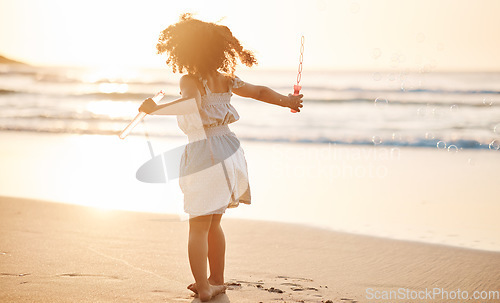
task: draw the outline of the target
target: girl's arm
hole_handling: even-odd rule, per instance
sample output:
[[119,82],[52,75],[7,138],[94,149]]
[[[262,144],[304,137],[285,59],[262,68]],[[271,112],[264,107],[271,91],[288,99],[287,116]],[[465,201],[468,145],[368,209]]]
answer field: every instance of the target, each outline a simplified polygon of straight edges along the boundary
[[239,96],[251,98],[268,103],[276,105],[290,108],[300,112],[300,108],[303,108],[302,101],[303,94],[295,95],[290,94],[287,96],[282,95],[273,90],[268,87],[264,86],[253,85],[245,81],[245,84],[238,88],[233,88],[233,92]]
[[144,101],[139,109],[139,111],[154,115],[180,115],[189,114],[194,112],[198,112],[198,104],[201,104],[201,97],[196,85],[196,82],[193,81],[191,77],[185,75],[181,78],[180,82],[180,86],[181,92],[182,97],[165,104],[157,105],[150,97]]

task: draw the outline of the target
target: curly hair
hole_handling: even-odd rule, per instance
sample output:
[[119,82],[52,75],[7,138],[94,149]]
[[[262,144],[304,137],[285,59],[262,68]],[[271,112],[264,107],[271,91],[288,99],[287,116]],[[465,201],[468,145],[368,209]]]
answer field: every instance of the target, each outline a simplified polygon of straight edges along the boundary
[[204,75],[210,72],[219,71],[233,75],[237,62],[237,58],[242,63],[249,67],[257,63],[256,59],[251,51],[245,50],[240,43],[233,35],[229,28],[225,26],[206,22],[193,18],[191,14],[188,13],[181,15],[179,22],[169,26],[161,32],[156,46],[158,54],[167,53],[168,57],[166,63],[172,67],[174,74],[175,72]]

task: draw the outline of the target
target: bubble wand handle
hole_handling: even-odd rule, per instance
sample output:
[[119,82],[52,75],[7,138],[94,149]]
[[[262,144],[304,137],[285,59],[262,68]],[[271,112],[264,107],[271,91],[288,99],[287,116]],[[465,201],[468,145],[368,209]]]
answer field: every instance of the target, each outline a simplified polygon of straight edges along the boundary
[[[301,86],[297,84],[298,85],[294,85],[293,87],[294,91],[293,95],[297,96],[298,95],[300,94],[300,91],[302,87]],[[291,108],[291,112],[295,113],[298,111],[296,111],[292,109]]]
[[[298,71],[297,78],[297,84],[293,86],[294,93],[292,94],[295,95],[299,95],[302,87],[299,85],[301,80],[302,69],[303,59],[304,47],[304,43],[305,39],[304,36],[301,36],[301,40],[300,55]],[[291,109],[292,114],[293,113],[297,113],[297,111],[293,109]]]
[[[129,135],[132,130],[138,123],[142,121],[142,120],[147,114],[144,112],[139,112],[135,117],[119,135],[119,139],[124,139]],[[161,89],[153,98],[152,96],[153,101],[158,102],[165,96],[165,92]]]

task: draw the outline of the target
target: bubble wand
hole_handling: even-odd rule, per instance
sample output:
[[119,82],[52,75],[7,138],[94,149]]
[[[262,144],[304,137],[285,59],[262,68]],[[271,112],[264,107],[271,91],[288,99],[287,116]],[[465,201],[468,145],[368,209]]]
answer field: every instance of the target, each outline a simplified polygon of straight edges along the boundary
[[[293,95],[298,95],[300,94],[301,86],[299,85],[301,80],[302,69],[303,59],[304,47],[304,43],[305,39],[304,36],[301,36],[301,40],[300,55],[298,70],[297,79],[297,84],[293,86],[294,91]],[[292,114],[293,113],[297,113],[298,112],[293,109],[291,109]]]
[[[136,125],[140,122],[141,122],[143,118],[147,115],[145,112],[139,112],[136,116],[123,131],[119,134],[119,138],[121,139],[125,139]],[[158,103],[165,95],[165,91],[161,90],[153,97],[152,98],[155,103]]]

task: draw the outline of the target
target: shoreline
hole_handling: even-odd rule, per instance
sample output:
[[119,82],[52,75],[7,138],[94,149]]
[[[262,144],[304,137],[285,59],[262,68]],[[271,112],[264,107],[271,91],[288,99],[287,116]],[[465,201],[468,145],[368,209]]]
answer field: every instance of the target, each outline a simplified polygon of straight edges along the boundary
[[[472,151],[486,151],[495,152],[499,151],[489,146],[491,142],[487,140],[481,142],[470,142],[470,140],[459,140],[447,142],[436,140],[430,143],[421,143],[397,142],[389,143],[383,142],[375,144],[371,140],[367,141],[358,140],[350,141],[326,141],[320,140],[316,141],[307,139],[282,139],[247,137],[239,137],[240,141],[244,142],[260,144],[297,144],[312,145],[331,146],[361,148],[370,148],[374,147],[395,149],[404,148],[409,148],[429,150],[442,149],[451,152],[458,152],[459,150]],[[77,136],[104,136],[115,137],[119,135],[119,131],[109,131],[95,132],[76,129],[72,131],[46,130],[38,130],[30,128],[23,129],[15,128],[0,128],[0,133],[20,133],[46,135]],[[156,134],[148,135],[154,140],[164,140],[181,141],[185,139],[185,135],[182,133],[167,136]],[[132,138],[145,140],[143,135],[132,133],[127,138]],[[465,147],[457,148],[456,144],[462,143],[469,141]],[[445,144],[445,147],[440,146],[441,142]],[[233,126],[234,130],[239,127]],[[452,146],[451,150],[448,148]]]
[[[280,224],[293,226],[296,228],[301,228],[319,231],[317,232],[336,233],[343,234],[347,236],[364,237],[382,240],[394,241],[416,245],[428,245],[445,248],[456,249],[474,252],[483,252],[496,254],[500,254],[500,251],[490,250],[486,250],[478,248],[468,247],[439,243],[435,243],[409,239],[405,238],[392,238],[374,234],[369,234],[359,233],[343,230],[336,230],[323,226],[314,225],[309,223],[302,223],[294,222],[252,218],[236,217],[230,215],[226,212],[223,217],[225,221],[228,220],[232,221],[247,222],[254,224],[262,223],[265,224]],[[103,208],[70,203],[62,201],[51,201],[40,199],[35,199],[18,196],[4,196],[0,195],[0,200],[22,200],[31,201],[35,203],[41,203],[54,204],[64,206],[70,206],[81,207],[96,212],[108,213],[109,212],[121,212],[130,214],[162,216],[168,217],[165,221],[177,222],[187,224],[188,219],[187,215],[185,216],[173,213],[164,213],[155,211],[135,210],[108,208]],[[233,208],[228,211],[234,210]],[[248,207],[247,205],[242,207]]]
[[[469,250],[473,252],[477,252],[500,253],[500,250],[493,250],[457,245],[435,242],[430,242],[422,240],[407,238],[404,237],[400,238],[381,235],[377,234],[363,233],[347,230],[339,229],[335,229],[325,226],[317,225],[310,223],[263,219],[233,216],[230,213],[235,210],[229,208],[229,216],[227,211],[224,215],[224,220],[229,220],[255,222],[261,222],[265,224],[287,224],[301,228],[312,229],[324,232],[339,233],[348,235],[373,238],[383,240],[387,240],[408,243],[437,246],[439,247],[465,250]],[[0,199],[29,200],[37,202],[75,206],[93,209],[96,211],[105,212],[124,212],[133,214],[135,213],[143,215],[159,215],[171,217],[171,221],[187,222],[188,220],[187,214],[170,213],[154,211],[112,208],[103,208],[78,204],[62,201],[51,201],[20,196],[4,196],[0,195]],[[250,207],[247,205],[243,205],[243,207]]]
[[[0,252],[2,280],[0,299],[12,302],[52,301],[65,302],[159,302],[198,302],[185,287],[192,282],[187,257],[187,223],[171,215],[110,210],[101,210],[89,207],[35,200],[0,197],[2,235]],[[329,231],[292,224],[223,218],[222,224],[226,235],[227,246],[226,261],[226,281],[229,286],[228,292],[210,302],[280,302],[285,301],[302,302],[370,302],[371,291],[389,292],[404,289],[410,292],[436,288],[448,291],[465,290],[469,292],[500,290],[500,254],[431,244],[402,241]],[[482,302],[496,302],[492,299]]]

